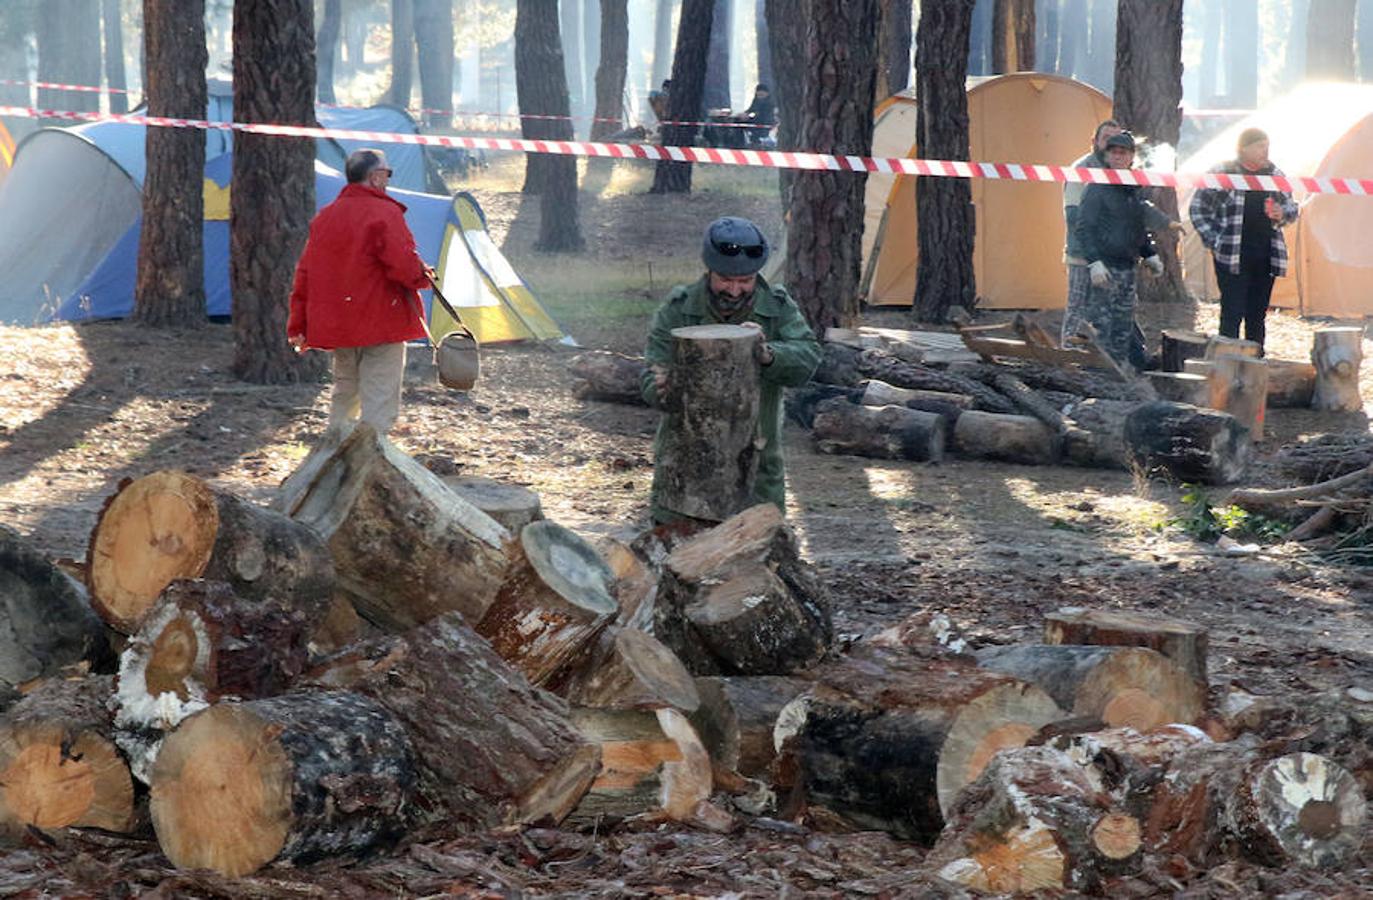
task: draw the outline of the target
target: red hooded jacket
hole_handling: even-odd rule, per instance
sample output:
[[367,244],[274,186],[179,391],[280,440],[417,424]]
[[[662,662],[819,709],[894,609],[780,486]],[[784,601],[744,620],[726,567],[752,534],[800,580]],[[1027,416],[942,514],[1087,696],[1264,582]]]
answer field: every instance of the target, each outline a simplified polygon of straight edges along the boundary
[[359,347],[398,342],[425,337],[420,318],[423,307],[416,290],[428,286],[424,265],[418,256],[415,241],[403,217],[406,207],[380,190],[359,182],[346,185],[337,198],[318,213],[311,224],[308,240],[295,274],[287,331],[288,336],[304,335],[306,347],[324,349]]

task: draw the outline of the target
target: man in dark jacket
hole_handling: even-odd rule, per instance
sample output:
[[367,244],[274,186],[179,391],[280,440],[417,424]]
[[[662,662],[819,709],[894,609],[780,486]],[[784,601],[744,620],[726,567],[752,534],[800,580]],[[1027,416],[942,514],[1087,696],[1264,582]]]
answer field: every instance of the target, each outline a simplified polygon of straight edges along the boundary
[[756,126],[746,129],[748,143],[755,145],[765,142],[776,124],[776,110],[775,103],[770,94],[769,85],[759,83],[756,88],[754,97],[750,105],[739,118],[739,122]]
[[350,154],[345,165],[348,184],[312,221],[307,243],[296,270],[287,329],[288,340],[295,348],[333,350],[334,377],[329,426],[342,429],[358,417],[385,434],[398,417],[405,361],[405,341],[426,336],[421,319],[424,306],[416,290],[428,286],[431,272],[418,257],[415,241],[404,219],[405,207],[386,193],[391,171],[381,150],[363,149]]
[[[1135,265],[1141,257],[1155,277],[1163,272],[1163,267],[1146,224],[1148,211],[1139,186],[1092,184],[1084,192],[1076,223],[1075,235],[1082,259],[1087,263],[1088,283],[1070,294],[1068,308],[1065,314],[1064,335],[1075,335],[1083,322],[1090,323],[1096,331],[1103,349],[1121,364],[1128,364],[1136,298]],[[1128,131],[1109,137],[1106,143],[1106,158],[1110,168],[1129,169],[1134,161],[1135,141]]]

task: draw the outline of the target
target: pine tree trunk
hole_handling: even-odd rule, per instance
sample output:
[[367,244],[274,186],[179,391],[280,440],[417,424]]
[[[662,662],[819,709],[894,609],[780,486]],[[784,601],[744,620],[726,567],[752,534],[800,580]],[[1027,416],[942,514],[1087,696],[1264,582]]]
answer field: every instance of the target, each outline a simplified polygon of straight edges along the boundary
[[1091,34],[1088,46],[1084,80],[1110,95],[1114,89],[1114,75],[1116,44],[1117,0],[1092,0],[1091,15]]
[[992,60],[992,71],[996,74],[1019,71],[1031,71],[1035,69],[1034,43],[1035,33],[1035,19],[1034,0],[995,0],[993,19]]
[[[235,339],[234,374],[255,383],[293,382],[318,377],[324,366],[323,354],[295,355],[285,337],[294,268],[304,246],[314,209],[314,140],[242,133],[235,135],[230,237],[230,269]],[[234,120],[315,126],[313,98],[315,84],[313,6],[310,0],[241,0],[234,7]]]
[[1354,44],[1356,0],[1311,0],[1307,19],[1306,78],[1352,82],[1355,76]]
[[[101,81],[101,46],[100,39],[101,15],[99,0],[47,0],[36,13],[37,81],[78,85],[99,85]],[[87,91],[68,91],[40,87],[37,101],[40,108],[71,111],[95,111],[99,109],[99,93]],[[65,125],[70,123],[55,120],[53,124]]]
[[590,134],[593,141],[599,140],[622,129],[623,95],[627,72],[628,50],[628,23],[627,0],[599,0],[601,7],[600,56],[596,74],[596,108]]
[[755,4],[754,24],[756,37],[756,43],[758,78],[759,83],[768,84],[773,91],[777,89],[773,78],[771,49],[770,47],[766,14],[766,0],[754,0]]
[[1289,88],[1302,81],[1306,74],[1308,12],[1314,0],[1292,0],[1289,11],[1290,18],[1287,22],[1288,29],[1285,55],[1283,63],[1283,87]]
[[731,26],[732,0],[714,0],[715,4],[708,50],[703,105],[705,109],[732,108],[732,102],[730,90],[731,46],[732,31]]
[[1227,59],[1228,107],[1250,109],[1257,106],[1259,69],[1260,37],[1259,14],[1257,4],[1244,0],[1227,0],[1225,7],[1226,25],[1225,54]]
[[995,0],[975,0],[967,57],[967,71],[969,75],[978,76],[991,74],[992,55],[991,50],[993,8]]
[[[969,159],[969,124],[965,83],[969,40],[973,17],[974,0],[925,0],[917,32],[917,141],[923,157],[950,160]],[[961,305],[970,310],[975,302],[973,255],[975,224],[969,181],[959,178],[919,177],[916,183],[918,218],[919,262],[913,312],[918,321],[943,322],[951,306]]]
[[675,0],[657,0],[654,24],[654,46],[651,89],[657,90],[662,82],[670,77],[672,71],[673,33],[673,11],[676,5]]
[[[522,118],[522,130],[525,137],[534,139],[571,140],[573,136],[566,77],[563,66],[563,51],[556,12],[552,4],[538,0],[519,0],[515,31],[517,88],[521,115],[548,116],[552,118]],[[524,193],[539,193],[541,214],[539,236],[534,249],[544,251],[574,251],[584,248],[578,213],[576,157],[560,154],[527,154]]]
[[[599,67],[601,51],[599,38],[601,31],[601,5],[599,0],[584,0],[582,29],[583,43],[583,73],[584,83],[581,90],[582,106],[578,111],[579,120],[586,115],[593,106],[596,95],[595,73]],[[579,132],[585,134],[586,130]]]
[[325,0],[322,19],[317,37],[318,52],[317,93],[318,101],[323,104],[333,104],[337,102],[334,87],[334,77],[335,65],[339,55],[339,47],[342,28],[342,0]]
[[[1114,116],[1127,129],[1154,142],[1177,146],[1181,129],[1183,0],[1121,0],[1118,12],[1115,79]],[[1166,270],[1160,279],[1142,278],[1139,282],[1139,299],[1144,302],[1184,301],[1188,296],[1182,275],[1176,233],[1168,229],[1154,235]],[[1176,192],[1172,189],[1156,189],[1153,201],[1166,213],[1177,219],[1178,210]]]
[[1201,39],[1201,61],[1198,81],[1201,107],[1214,107],[1218,105],[1216,86],[1219,75],[1225,17],[1224,11],[1219,4],[1211,3],[1204,6],[1202,10]]
[[883,22],[884,39],[881,44],[884,55],[883,66],[885,73],[887,95],[897,94],[909,87],[911,67],[913,0],[890,0],[889,8],[885,12]]
[[413,0],[391,0],[391,35],[392,39],[391,54],[391,83],[385,95],[385,102],[408,109],[410,105],[413,81],[413,69],[415,49],[413,41],[414,29],[414,13]]
[[1088,11],[1088,0],[1063,0],[1059,39],[1059,74],[1069,77],[1079,77],[1083,72],[1087,45],[1088,31],[1079,24],[1087,21]]
[[[694,144],[698,128],[694,123],[701,119],[709,47],[715,0],[683,0],[672,70],[672,82],[669,100],[669,118],[674,124],[662,127],[662,143],[666,146],[690,146]],[[657,164],[650,193],[688,193],[691,188],[692,164],[660,160]]]
[[[205,138],[198,130],[183,128],[148,128],[146,136],[147,168],[142,199],[143,213],[133,319],[152,327],[194,327],[203,324],[206,316],[203,257],[203,186],[205,159]],[[208,100],[203,72],[207,63],[203,0],[144,0],[144,14],[147,69],[145,88],[149,115],[196,119],[203,115]]]
[[[105,51],[105,70],[108,91],[110,113],[124,113],[128,111],[128,101],[123,44],[122,19],[122,0],[103,0],[102,8]],[[145,36],[147,26],[145,21]]]
[[580,109],[585,101],[582,95],[584,79],[582,63],[582,49],[584,37],[582,30],[582,3],[597,0],[559,0],[561,22],[560,26],[563,70],[571,108]]
[[426,126],[444,128],[451,126],[453,105],[454,28],[452,0],[414,0],[414,31],[417,48],[423,112],[422,120]]
[[1040,72],[1059,73],[1059,25],[1061,0],[1039,0],[1041,5],[1037,15],[1038,29],[1038,39],[1036,58]]
[[[770,55],[772,60],[774,79],[772,85],[777,101],[778,125],[776,135],[778,150],[800,150],[806,62],[804,55],[794,50],[806,44],[806,24],[809,19],[811,0],[765,0]],[[791,190],[796,174],[796,170],[782,169],[779,173],[779,187],[783,210],[790,208]],[[789,280],[790,273],[784,272],[784,280]]]

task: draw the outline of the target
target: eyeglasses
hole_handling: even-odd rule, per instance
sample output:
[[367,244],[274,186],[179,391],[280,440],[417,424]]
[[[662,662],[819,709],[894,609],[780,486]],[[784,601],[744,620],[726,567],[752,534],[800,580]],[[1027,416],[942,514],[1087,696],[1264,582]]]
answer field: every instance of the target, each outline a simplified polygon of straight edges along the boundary
[[373,170],[373,171],[382,173],[389,177],[391,177],[394,171],[390,168],[378,168]]
[[765,254],[765,248],[760,245],[742,245],[730,242],[719,242],[712,240],[712,245],[718,252],[727,257],[735,257],[742,253],[751,259],[759,259]]

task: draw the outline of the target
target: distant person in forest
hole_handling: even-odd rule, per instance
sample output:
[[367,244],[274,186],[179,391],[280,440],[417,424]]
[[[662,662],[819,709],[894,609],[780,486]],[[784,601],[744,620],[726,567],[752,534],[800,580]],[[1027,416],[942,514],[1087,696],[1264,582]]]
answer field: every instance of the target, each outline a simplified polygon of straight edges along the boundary
[[[1298,205],[1288,193],[1280,191],[1215,189],[1204,188],[1195,191],[1188,214],[1203,244],[1212,252],[1221,298],[1219,333],[1225,337],[1238,338],[1242,321],[1246,340],[1257,342],[1262,356],[1266,333],[1265,322],[1275,278],[1287,275],[1288,255],[1282,228],[1298,219]],[[1218,173],[1277,176],[1284,174],[1269,159],[1270,140],[1264,131],[1249,127],[1238,138],[1237,157],[1210,170]]]
[[649,96],[649,105],[660,125],[669,119],[671,80],[667,79],[662,82],[660,90],[650,91]]
[[771,96],[769,85],[760,83],[756,87],[755,94],[750,106],[737,118],[740,123],[752,125],[753,127],[746,129],[747,140],[749,144],[756,145],[766,142],[772,130],[777,123],[775,102]]
[[[1101,347],[1119,363],[1129,363],[1136,301],[1136,264],[1141,258],[1154,276],[1163,274],[1163,266],[1147,225],[1148,213],[1138,185],[1090,184],[1084,192],[1074,227],[1075,242],[1087,272],[1086,291],[1078,281],[1079,293],[1070,293],[1068,309],[1065,313],[1064,335],[1074,335],[1082,330],[1082,323],[1089,323],[1096,331]],[[1106,139],[1105,157],[1110,168],[1129,169],[1134,162],[1135,142],[1130,132],[1122,132]]]
[[421,320],[423,306],[417,290],[428,286],[433,273],[419,258],[415,241],[404,219],[406,207],[386,194],[391,171],[381,150],[363,149],[352,152],[344,163],[347,183],[336,199],[321,210],[311,223],[307,243],[295,272],[286,337],[297,350],[320,349],[333,351],[333,387],[329,419],[330,429],[343,429],[359,418],[385,434],[398,418],[405,362],[405,342],[426,336]]
[[[782,286],[769,284],[759,273],[767,261],[771,247],[756,223],[739,217],[722,217],[712,222],[705,231],[701,256],[707,272],[693,284],[675,287],[653,317],[645,355],[648,366],[641,382],[642,395],[648,404],[659,409],[668,383],[672,349],[671,330],[681,327],[709,324],[734,324],[759,332],[757,358],[762,382],[759,412],[759,434],[762,441],[754,492],[755,502],[772,502],[785,512],[784,462],[781,445],[783,388],[806,383],[819,363],[821,348],[799,308]],[[651,510],[656,523],[665,523],[684,517],[660,505],[661,470],[655,465]],[[654,446],[655,464],[659,461],[670,420],[665,416],[660,424]]]

